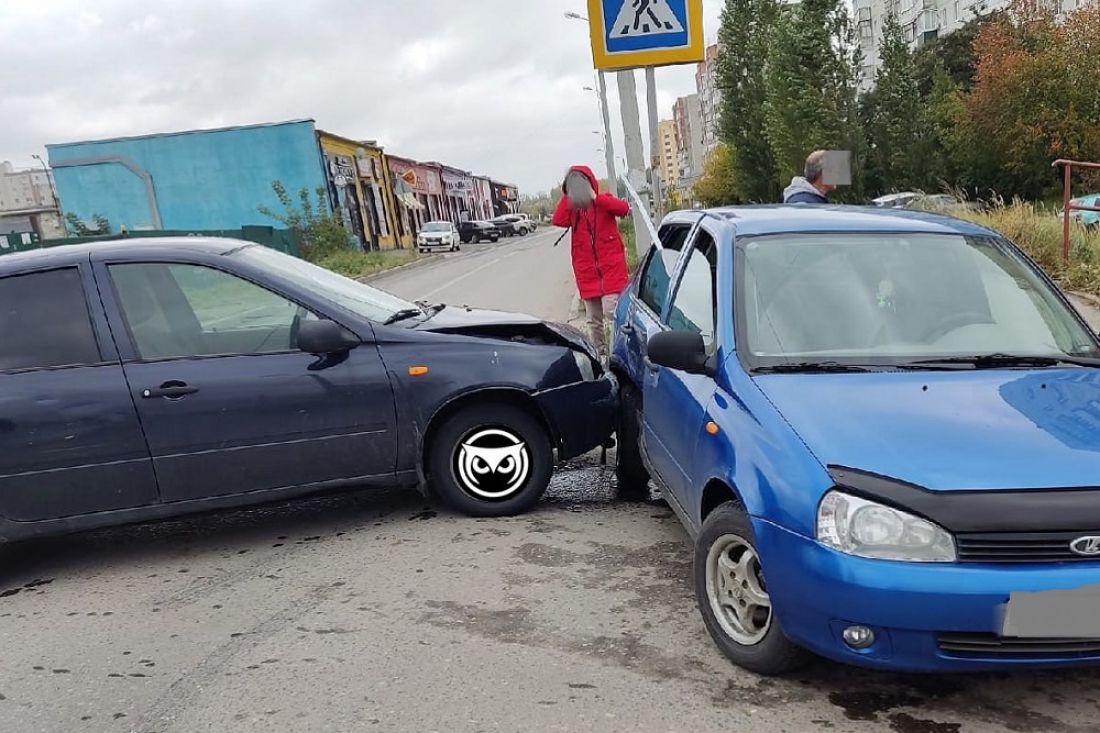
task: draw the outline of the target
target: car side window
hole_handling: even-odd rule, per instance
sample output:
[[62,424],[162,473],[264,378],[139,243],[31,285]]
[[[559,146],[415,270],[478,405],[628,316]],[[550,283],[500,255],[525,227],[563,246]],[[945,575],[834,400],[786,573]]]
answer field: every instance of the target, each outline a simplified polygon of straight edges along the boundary
[[662,245],[661,249],[653,247],[641,273],[638,298],[644,303],[658,316],[662,314],[668,299],[671,275],[674,270],[677,261],[691,230],[691,224],[675,224],[662,227],[659,234]]
[[74,267],[0,278],[0,371],[20,370],[96,364],[102,361],[91,320],[79,270]]
[[715,345],[715,329],[717,310],[717,248],[713,239],[706,231],[700,231],[689,254],[673,300],[668,319],[668,326],[674,330],[683,330],[702,334],[708,353],[713,353]]
[[120,305],[135,346],[142,359],[148,360],[217,355],[241,355],[286,352],[294,349],[298,327],[302,321],[316,319],[309,311],[266,289],[234,275],[209,267],[186,264],[145,263],[113,265],[110,269]]

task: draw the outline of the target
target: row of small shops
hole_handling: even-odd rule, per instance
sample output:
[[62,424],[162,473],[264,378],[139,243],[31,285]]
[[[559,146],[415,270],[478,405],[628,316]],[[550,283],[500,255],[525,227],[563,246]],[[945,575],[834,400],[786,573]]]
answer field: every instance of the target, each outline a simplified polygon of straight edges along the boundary
[[388,155],[376,142],[351,139],[316,129],[313,119],[286,122],[51,145],[47,146],[62,210],[82,221],[107,220],[112,232],[167,231],[203,232],[233,230],[255,226],[282,227],[263,211],[285,213],[276,189],[285,190],[297,208],[303,193],[314,207],[318,200],[341,217],[347,230],[363,250],[409,248],[425,222],[487,219],[519,210],[517,187],[436,162],[424,162]]

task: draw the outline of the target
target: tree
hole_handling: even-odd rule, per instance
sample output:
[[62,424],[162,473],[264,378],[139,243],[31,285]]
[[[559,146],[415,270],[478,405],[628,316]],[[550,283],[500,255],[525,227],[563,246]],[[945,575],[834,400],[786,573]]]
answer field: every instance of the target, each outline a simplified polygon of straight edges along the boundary
[[91,221],[94,226],[90,226],[73,212],[67,212],[64,217],[70,232],[73,236],[83,237],[109,234],[111,230],[109,222],[107,218],[100,214],[93,214]]
[[298,205],[294,203],[281,181],[275,180],[271,185],[284,210],[282,214],[264,206],[258,206],[259,213],[281,223],[300,238],[303,258],[314,260],[351,247],[351,241],[340,217],[330,211],[325,189],[319,186],[315,192],[315,204],[307,188],[302,188],[298,194]]
[[720,114],[720,137],[728,148],[735,199],[745,202],[773,202],[779,194],[779,183],[773,154],[765,133],[765,104],[767,93],[765,74],[770,39],[779,10],[778,0],[727,0],[722,15],[718,39],[717,82],[722,95]]
[[736,202],[739,196],[735,182],[735,164],[732,150],[726,144],[719,144],[706,158],[703,174],[693,187],[693,196],[705,207],[728,205]]
[[863,104],[868,146],[867,161],[868,175],[880,192],[927,187],[930,183],[928,172],[927,157],[931,151],[926,142],[925,128],[922,124],[920,98],[914,71],[913,60],[896,15],[889,13],[884,24],[880,54],[881,64],[876,76],[875,90],[868,97],[871,104]]
[[858,48],[854,45],[846,0],[804,0],[799,5],[782,5],[772,34],[766,72],[765,133],[773,153],[779,178],[782,182],[802,172],[806,155],[816,149],[847,149],[853,152],[853,189],[839,194],[839,198],[858,198],[861,193],[859,170],[862,148],[857,99],[857,72],[860,61]]
[[963,157],[965,182],[978,188],[1034,200],[1060,189],[1058,177],[1050,166],[1055,157],[1100,160],[1100,85],[1095,62],[1100,56],[1100,4],[1094,2],[1069,14],[1060,26],[1050,8],[1039,0],[1017,0],[1002,16],[982,26],[975,41],[975,83],[959,107],[955,121],[959,152]]
[[915,74],[922,98],[927,98],[932,92],[935,77],[938,71],[945,70],[955,86],[967,92],[973,84],[975,59],[973,45],[982,26],[1000,17],[1000,11],[988,15],[975,17],[953,32],[935,39],[921,46],[914,54]]

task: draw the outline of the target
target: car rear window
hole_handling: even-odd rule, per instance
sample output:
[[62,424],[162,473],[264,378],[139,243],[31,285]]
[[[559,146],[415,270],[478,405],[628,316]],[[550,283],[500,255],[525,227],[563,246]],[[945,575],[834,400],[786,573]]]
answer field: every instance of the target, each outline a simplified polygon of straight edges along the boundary
[[95,364],[101,361],[79,272],[75,267],[0,278],[0,371],[19,370]]

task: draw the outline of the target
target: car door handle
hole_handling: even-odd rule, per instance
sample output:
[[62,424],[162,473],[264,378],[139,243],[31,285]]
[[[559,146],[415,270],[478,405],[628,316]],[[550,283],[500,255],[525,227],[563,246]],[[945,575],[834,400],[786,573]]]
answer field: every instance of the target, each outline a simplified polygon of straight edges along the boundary
[[634,334],[635,330],[634,326],[629,323],[624,323],[620,328],[621,333],[628,336]]
[[199,389],[181,382],[166,382],[158,388],[143,390],[142,397],[146,399],[155,399],[159,398],[172,399],[179,399],[186,396],[197,393]]

